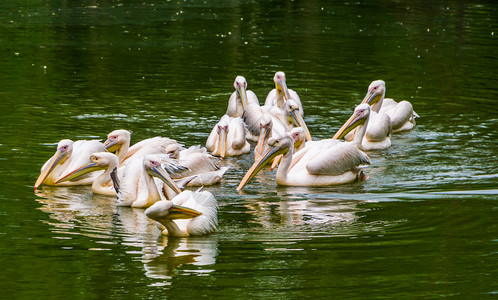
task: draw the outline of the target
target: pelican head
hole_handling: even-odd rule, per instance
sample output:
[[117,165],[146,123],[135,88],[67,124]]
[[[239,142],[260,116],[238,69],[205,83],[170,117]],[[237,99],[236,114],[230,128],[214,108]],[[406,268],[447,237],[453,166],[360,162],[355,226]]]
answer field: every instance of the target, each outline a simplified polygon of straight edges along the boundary
[[227,146],[227,137],[229,129],[228,122],[223,117],[217,125],[217,130],[219,137],[219,141],[218,146],[219,150],[219,154],[221,158],[224,158],[226,154]]
[[177,186],[171,177],[169,173],[174,173],[181,170],[181,166],[176,165],[172,163],[165,163],[159,156],[152,154],[150,155],[145,155],[143,159],[143,164],[146,171],[150,175],[156,177],[160,179],[169,187],[178,194],[181,193],[181,189]]
[[68,156],[70,156],[72,152],[74,141],[67,139],[63,139],[58,143],[56,152],[44,166],[42,169],[40,174],[35,183],[34,187],[35,191],[53,170],[57,165],[64,163]]
[[384,99],[385,93],[385,82],[382,80],[377,80],[375,81],[374,81],[369,85],[367,93],[361,103],[366,103],[370,105],[370,106],[374,106],[375,104],[380,102],[381,104],[381,105],[376,105],[375,108],[376,113],[379,110],[382,103],[380,101]]
[[115,130],[108,134],[107,140],[105,141],[104,145],[106,149],[110,152],[114,152],[120,148],[122,144],[129,143],[131,139],[131,132],[127,130],[121,129],[118,130]]
[[163,201],[165,200],[157,202],[145,210],[145,214],[150,218],[161,223],[178,219],[189,219],[194,218],[201,215],[202,213],[196,210],[183,206],[178,205],[174,205],[172,201]]
[[290,95],[286,84],[286,76],[284,72],[280,71],[279,71],[275,73],[273,80],[274,81],[277,92],[279,94],[283,95],[283,96],[285,100],[289,100],[290,99]]
[[254,151],[255,156],[255,160],[257,160],[263,152],[265,145],[266,142],[271,135],[272,130],[273,122],[270,116],[266,114],[265,114],[261,117],[259,127],[260,125],[260,132],[257,144]]
[[296,149],[300,147],[305,141],[305,132],[303,128],[301,127],[294,127],[289,133],[289,134],[294,141],[294,148]]
[[299,106],[294,100],[290,99],[285,102],[284,107],[284,113],[287,117],[287,121],[289,124],[293,124],[297,127],[302,127],[304,131],[307,142],[312,140],[311,135],[307,126],[303,118],[299,112]]
[[247,84],[248,86],[246,79],[242,76],[237,76],[235,79],[234,83],[234,87],[237,92],[238,97],[241,101],[244,110],[246,108],[248,104],[247,95],[246,90],[247,92]]
[[278,138],[270,138],[268,141],[268,146],[265,151],[260,157],[251,167],[245,175],[236,190],[241,190],[266,164],[270,163],[273,159],[279,155],[286,155],[294,146],[294,140],[287,134],[283,136]]
[[175,159],[179,159],[180,153],[180,147],[178,144],[174,143],[167,145],[165,152],[166,150],[166,154],[168,154],[170,158]]
[[355,128],[366,123],[368,119],[370,112],[370,106],[366,102],[357,106],[354,111],[352,115],[345,123],[336,133],[333,137],[333,139],[341,139],[347,134]]
[[78,177],[88,173],[109,168],[113,169],[119,166],[118,157],[114,154],[107,152],[100,152],[90,155],[90,162],[73,171],[58,179],[55,183],[59,183],[72,180]]

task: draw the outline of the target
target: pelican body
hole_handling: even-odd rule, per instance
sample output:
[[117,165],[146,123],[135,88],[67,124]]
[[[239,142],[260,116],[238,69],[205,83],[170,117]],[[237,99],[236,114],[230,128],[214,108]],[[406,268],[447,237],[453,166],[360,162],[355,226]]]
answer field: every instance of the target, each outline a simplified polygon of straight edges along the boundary
[[250,152],[250,145],[246,139],[246,128],[241,118],[234,118],[224,115],[218,123],[213,128],[206,142],[206,148],[214,155],[219,155],[222,159],[226,156],[235,156],[245,154]]
[[162,234],[174,237],[183,237],[208,234],[213,233],[217,230],[218,222],[217,214],[218,208],[218,204],[216,199],[210,192],[202,191],[199,190],[194,192],[190,191],[185,191],[178,195],[170,201],[161,201],[157,202],[146,210],[145,213],[148,217],[162,224],[165,228],[162,232]]
[[367,155],[357,148],[354,144],[333,139],[307,142],[305,147],[294,155],[294,139],[288,134],[285,135],[277,139],[271,138],[268,142],[268,148],[258,161],[253,164],[244,177],[237,188],[237,190],[241,190],[265,165],[279,155],[283,154],[283,156],[277,170],[276,181],[278,185],[293,186],[322,186],[335,185],[347,183],[363,178],[360,165],[366,164],[370,164],[370,160]]

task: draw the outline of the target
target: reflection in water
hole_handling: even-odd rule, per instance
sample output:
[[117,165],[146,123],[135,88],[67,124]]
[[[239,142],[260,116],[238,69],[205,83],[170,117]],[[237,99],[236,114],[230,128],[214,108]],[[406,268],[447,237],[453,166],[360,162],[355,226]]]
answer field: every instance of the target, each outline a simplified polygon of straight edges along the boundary
[[[196,237],[178,238],[162,236],[162,247],[156,253],[156,255],[150,255],[143,260],[147,277],[159,279],[169,279],[173,276],[178,275],[178,268],[185,264],[200,266],[214,265],[218,254],[218,241],[216,235],[206,235],[208,236]],[[195,273],[204,274],[212,272],[214,270],[206,269],[190,270]]]
[[[56,239],[71,239],[70,235],[80,235],[98,239],[99,247],[88,248],[91,250],[112,250],[101,246],[115,244],[116,237],[120,237],[123,248],[127,254],[138,257],[144,265],[146,277],[158,279],[169,279],[173,276],[178,274],[178,268],[185,264],[200,266],[213,265],[218,252],[218,244],[216,235],[211,235],[200,237],[178,238],[170,238],[162,236],[156,222],[146,217],[142,209],[117,206],[115,197],[89,194],[89,187],[44,187],[43,190],[36,191],[37,201],[44,205],[39,209],[48,213],[52,221],[42,221],[52,226],[51,227]],[[206,273],[212,272],[208,269],[200,269],[191,272]],[[155,285],[167,285],[167,281]]]

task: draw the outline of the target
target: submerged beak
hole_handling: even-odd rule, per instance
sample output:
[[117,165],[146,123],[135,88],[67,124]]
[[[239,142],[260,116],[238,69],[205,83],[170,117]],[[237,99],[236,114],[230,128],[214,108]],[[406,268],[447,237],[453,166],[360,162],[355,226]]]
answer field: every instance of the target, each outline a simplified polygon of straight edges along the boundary
[[307,126],[302,116],[300,115],[298,110],[293,110],[295,111],[291,111],[290,114],[295,121],[298,125],[298,126],[303,128],[305,133],[305,137],[307,141],[311,141],[312,140],[311,135]]
[[160,167],[153,167],[147,170],[148,173],[152,176],[158,177],[160,179],[169,187],[178,194],[182,192],[181,190],[172,179],[167,172],[162,166],[158,166]]
[[173,205],[170,209],[168,215],[167,214],[167,219],[187,219],[194,218],[198,216],[202,215],[202,213],[194,209],[183,206],[177,205]]
[[264,130],[261,130],[260,133],[257,144],[254,151],[255,157],[255,161],[257,161],[263,153],[265,145],[265,141],[269,138],[270,130],[270,128],[264,128]]
[[341,139],[345,136],[356,127],[365,123],[365,119],[360,115],[355,114],[357,113],[353,113],[353,114],[335,134],[332,139]]
[[244,86],[239,86],[237,90],[237,91],[242,103],[243,108],[244,110],[247,106],[248,105],[247,94],[246,90]]
[[279,154],[284,154],[287,150],[287,148],[281,148],[273,146],[269,146],[264,154],[260,157],[259,161],[255,161],[255,162],[247,172],[237,188],[237,190],[241,190],[263,167]]
[[224,158],[226,154],[227,144],[227,132],[225,128],[222,128],[219,133],[219,151],[220,156],[222,159]]
[[58,150],[57,150],[55,154],[52,157],[50,161],[47,165],[41,172],[35,183],[34,187],[35,191],[41,184],[45,179],[52,171],[59,162],[66,156],[66,152],[62,152]]
[[75,170],[60,178],[55,181],[55,183],[59,183],[72,180],[82,175],[95,171],[103,169],[103,168],[97,165],[97,163],[93,162],[88,164],[87,164]]
[[278,89],[283,93],[285,101],[290,99],[290,97],[289,91],[286,85],[286,81],[284,80],[281,80],[277,81],[277,89]]

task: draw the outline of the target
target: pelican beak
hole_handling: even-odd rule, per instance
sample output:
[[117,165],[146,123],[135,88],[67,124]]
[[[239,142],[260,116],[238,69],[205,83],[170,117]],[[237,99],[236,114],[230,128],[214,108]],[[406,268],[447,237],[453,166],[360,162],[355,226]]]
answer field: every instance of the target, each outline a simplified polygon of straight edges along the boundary
[[290,96],[289,91],[287,87],[286,82],[285,80],[281,80],[277,81],[277,90],[278,90],[283,93],[285,101],[290,99]]
[[276,156],[272,163],[271,170],[272,170],[276,167],[277,167],[281,160],[283,156],[281,153],[279,156],[278,154],[277,158]]
[[227,131],[225,127],[223,127],[220,129],[219,136],[219,151],[220,157],[223,159],[225,157],[227,148]]
[[93,162],[88,164],[87,164],[71,172],[60,178],[55,181],[55,183],[59,183],[72,180],[78,177],[91,172],[103,169],[103,168],[97,165],[97,163]]
[[41,172],[35,183],[34,187],[35,191],[41,184],[49,174],[50,174],[57,164],[61,162],[66,156],[66,152],[64,152],[57,150],[55,154],[52,157],[47,165]]
[[293,110],[295,111],[291,111],[290,114],[295,122],[296,122],[298,126],[303,128],[305,133],[305,137],[307,141],[311,141],[312,140],[311,135],[307,126],[302,116],[300,115],[298,110]]
[[289,150],[286,148],[281,148],[273,146],[269,146],[264,154],[260,158],[259,160],[255,162],[247,172],[241,181],[236,190],[241,190],[263,167],[279,154],[284,154]]
[[244,111],[247,106],[248,105],[247,94],[246,90],[244,86],[239,86],[237,90],[238,93],[242,103],[242,104]]
[[270,128],[264,128],[264,130],[261,130],[260,133],[257,144],[254,151],[255,157],[255,161],[259,159],[259,158],[262,154],[264,150],[265,145],[265,141],[266,141],[270,133]]
[[366,96],[364,98],[361,103],[361,104],[365,103],[370,105],[371,106],[376,103],[380,100],[382,95],[380,93],[376,92],[367,92]]
[[160,167],[153,167],[149,169],[147,169],[147,172],[152,176],[158,177],[160,179],[169,187],[178,194],[182,193],[181,189],[180,189],[162,166],[158,166]]
[[183,206],[177,205],[173,205],[170,209],[168,214],[166,218],[169,219],[190,219],[202,215],[202,213],[196,210]]
[[108,152],[114,152],[119,149],[119,144],[117,144],[117,141],[113,141],[109,139],[107,139],[104,143],[104,147],[106,148]]
[[355,128],[365,123],[365,119],[363,115],[359,115],[355,113],[353,113],[353,114],[335,134],[332,139],[341,139],[345,136],[351,131]]

